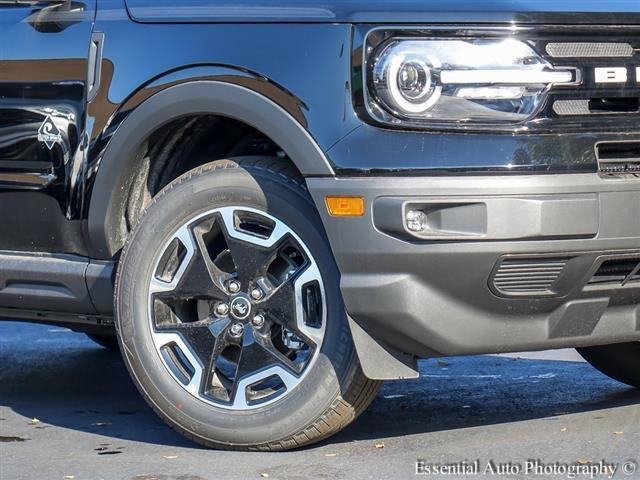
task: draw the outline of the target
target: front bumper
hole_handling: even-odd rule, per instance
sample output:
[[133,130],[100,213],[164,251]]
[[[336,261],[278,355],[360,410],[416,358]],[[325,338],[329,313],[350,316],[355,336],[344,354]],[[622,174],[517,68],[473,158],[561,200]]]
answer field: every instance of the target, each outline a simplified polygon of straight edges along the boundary
[[[640,178],[603,178],[596,174],[567,174],[563,175],[530,175],[421,177],[308,178],[307,183],[320,212],[341,274],[341,288],[348,313],[365,331],[396,350],[423,357],[574,347],[640,340],[640,274],[618,281],[600,281],[606,277],[595,275],[606,261],[640,264]],[[422,238],[411,237],[402,227],[403,209],[407,203],[425,205],[437,213],[438,225],[455,225]],[[358,218],[337,218],[327,215],[325,195],[364,195],[367,214]]]

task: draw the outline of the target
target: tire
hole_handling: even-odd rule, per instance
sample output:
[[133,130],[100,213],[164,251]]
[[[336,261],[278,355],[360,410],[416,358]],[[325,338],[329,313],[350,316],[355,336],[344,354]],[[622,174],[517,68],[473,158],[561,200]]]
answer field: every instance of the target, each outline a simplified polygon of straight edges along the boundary
[[[220,160],[197,168],[176,179],[157,195],[131,234],[123,250],[116,280],[116,325],[125,363],[138,389],[156,413],[178,432],[197,443],[213,448],[240,450],[284,450],[314,443],[334,434],[352,422],[373,400],[382,383],[365,378],[360,367],[351,337],[339,288],[339,275],[317,211],[298,174],[279,159],[248,157],[231,160]],[[254,324],[245,323],[239,342],[243,350],[237,355],[236,374],[226,377],[215,370],[221,379],[215,390],[208,379],[210,374],[201,369],[205,387],[195,380],[198,361],[193,353],[206,336],[190,332],[176,337],[178,354],[165,354],[176,345],[156,348],[154,343],[166,342],[158,318],[169,318],[169,328],[186,328],[182,319],[176,324],[177,309],[160,316],[163,294],[172,302],[179,302],[192,279],[201,278],[190,271],[199,262],[196,251],[207,251],[202,257],[212,259],[209,247],[197,250],[203,231],[221,221],[220,232],[233,228],[223,221],[225,209],[235,207],[233,219],[244,208],[255,210],[257,216],[270,215],[276,222],[272,235],[280,221],[295,233],[287,237],[301,249],[293,257],[302,257],[307,272],[314,261],[320,280],[304,284],[305,295],[324,300],[323,321],[313,325],[301,324],[296,310],[295,319],[280,324],[270,320],[271,329],[280,329],[281,337],[267,332],[271,352],[289,326],[303,328],[284,348],[287,363],[291,351],[294,358],[311,358],[291,388],[282,369],[270,380],[277,383],[274,400],[248,405],[254,386],[241,388],[242,378],[239,373],[246,349],[245,340],[250,330],[254,349],[261,338]],[[147,279],[163,270],[156,262],[168,254],[162,250],[175,252],[194,240],[196,249],[187,251],[188,263],[183,271],[182,261],[167,261],[174,270],[172,283],[183,286],[157,294]],[[215,312],[204,316],[204,322],[222,322],[227,330],[216,337],[214,351],[219,352],[217,341],[232,341],[234,318],[243,305],[232,305],[225,317],[218,301],[208,306]],[[175,245],[180,227],[194,236]],[[312,331],[315,339],[323,332],[320,348],[303,335]],[[241,409],[234,409],[239,396],[247,404]],[[239,268],[235,273],[242,288],[246,287]],[[229,400],[224,404],[226,385],[231,383],[235,385],[227,393]],[[197,299],[198,319],[202,304],[211,301]],[[195,394],[186,390],[193,384],[198,386]],[[238,244],[227,232],[226,241]],[[182,345],[185,336],[196,340]],[[207,392],[222,392],[218,398]],[[298,297],[298,285],[292,289]],[[216,368],[222,357],[216,356]],[[293,305],[287,300],[281,305]],[[310,307],[316,313],[322,309]],[[284,279],[281,286],[290,284]]]
[[640,389],[640,342],[627,343],[581,348],[577,349],[580,355],[589,363],[598,370],[608,376],[618,381]]
[[105,334],[86,334],[92,341],[106,349],[114,352],[119,350],[119,346],[117,337],[115,333],[113,335]]

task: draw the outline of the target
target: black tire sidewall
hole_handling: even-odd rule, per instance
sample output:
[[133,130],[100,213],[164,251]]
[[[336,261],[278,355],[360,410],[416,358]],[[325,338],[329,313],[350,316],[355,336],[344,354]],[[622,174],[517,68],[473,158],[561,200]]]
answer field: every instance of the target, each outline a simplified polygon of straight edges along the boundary
[[595,368],[611,378],[628,385],[640,388],[640,342],[625,343],[581,348],[577,349],[584,359],[588,362]]
[[[339,290],[339,276],[317,212],[308,195],[296,184],[271,172],[238,168],[201,168],[184,176],[161,193],[150,207],[132,234],[123,254],[119,268],[116,296],[116,321],[125,359],[136,384],[153,407],[168,421],[201,442],[232,446],[257,445],[287,438],[303,430],[323,414],[347,386],[354,369],[354,351]],[[326,298],[327,320],[325,335],[320,355],[302,382],[282,399],[259,409],[232,412],[206,403],[192,396],[170,375],[153,346],[147,308],[148,286],[156,256],[171,234],[188,219],[212,209],[230,205],[251,207],[263,210],[284,222],[303,240],[314,256],[322,275]]]
[[106,349],[114,352],[119,351],[119,344],[116,336],[114,331],[114,334],[86,334],[88,338],[92,340],[95,343]]

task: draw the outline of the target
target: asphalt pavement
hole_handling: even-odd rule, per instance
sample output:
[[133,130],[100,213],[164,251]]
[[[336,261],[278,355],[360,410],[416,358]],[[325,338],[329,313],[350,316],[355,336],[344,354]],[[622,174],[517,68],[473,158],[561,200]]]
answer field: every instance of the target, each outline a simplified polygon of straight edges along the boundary
[[250,453],[213,451],[198,447],[171,430],[145,404],[128,377],[119,355],[99,347],[83,335],[57,327],[0,321],[0,480],[57,480],[110,479],[142,480],[295,479],[322,478],[330,479],[481,478],[484,471],[486,478],[573,478],[591,478],[591,473],[599,473],[595,478],[640,478],[640,471],[634,471],[640,458],[640,392],[601,375],[570,350],[506,356],[480,356],[421,361],[419,380],[386,383],[367,412],[343,432],[315,446],[285,453]]

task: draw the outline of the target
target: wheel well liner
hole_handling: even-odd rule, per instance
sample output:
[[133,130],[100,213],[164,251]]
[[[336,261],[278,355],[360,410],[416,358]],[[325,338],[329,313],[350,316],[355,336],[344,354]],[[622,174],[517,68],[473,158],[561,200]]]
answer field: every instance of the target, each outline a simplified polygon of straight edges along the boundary
[[90,200],[87,225],[89,245],[94,258],[110,259],[119,251],[125,241],[118,229],[122,209],[118,207],[126,202],[129,184],[136,160],[136,152],[140,144],[156,130],[171,121],[187,115],[198,114],[213,114],[238,120],[262,132],[282,148],[304,176],[332,176],[334,172],[321,149],[304,127],[282,108],[266,97],[245,87],[218,81],[195,81],[169,87],[155,94],[132,111],[118,128],[101,159]]

